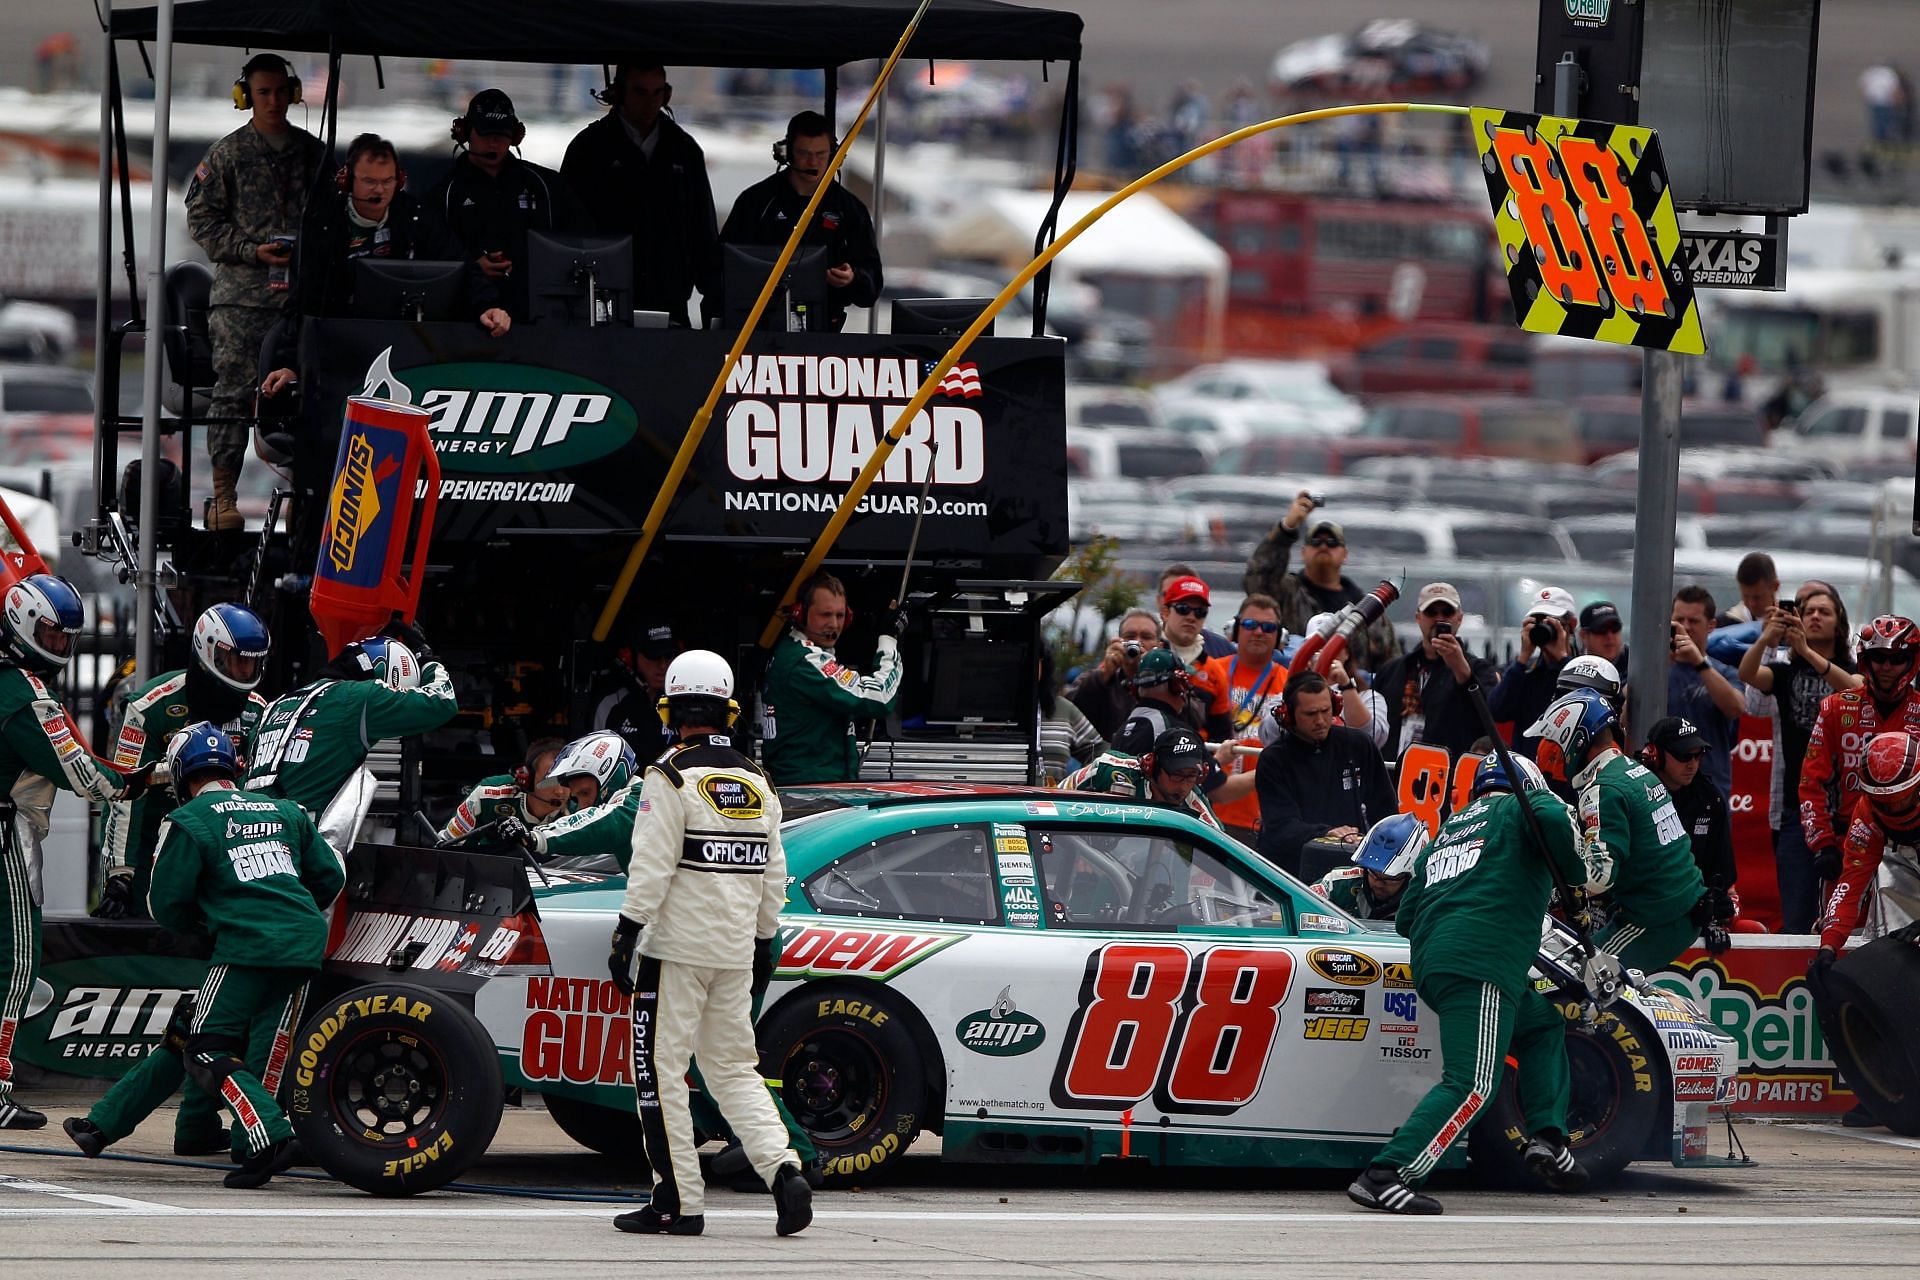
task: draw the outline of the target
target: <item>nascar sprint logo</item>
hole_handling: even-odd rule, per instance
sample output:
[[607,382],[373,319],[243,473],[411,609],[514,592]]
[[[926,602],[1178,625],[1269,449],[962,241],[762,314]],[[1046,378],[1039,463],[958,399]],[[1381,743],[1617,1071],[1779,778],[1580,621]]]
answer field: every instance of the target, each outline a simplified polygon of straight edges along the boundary
[[369,365],[364,394],[419,406],[433,414],[428,429],[444,467],[459,472],[546,472],[583,464],[616,452],[636,436],[639,421],[632,404],[611,389],[580,376],[538,366],[493,362],[431,364],[404,369],[405,381],[392,367],[390,346]]

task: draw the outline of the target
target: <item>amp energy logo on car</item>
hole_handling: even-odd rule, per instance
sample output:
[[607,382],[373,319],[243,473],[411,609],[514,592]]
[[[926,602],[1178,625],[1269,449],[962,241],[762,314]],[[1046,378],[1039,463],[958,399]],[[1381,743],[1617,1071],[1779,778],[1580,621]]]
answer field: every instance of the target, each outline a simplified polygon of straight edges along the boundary
[[368,366],[364,394],[415,405],[432,413],[429,432],[442,463],[448,470],[470,473],[546,473],[573,467],[610,455],[628,444],[638,432],[638,416],[630,402],[609,387],[574,374],[538,366],[499,362],[469,362],[422,365],[395,372],[390,365],[392,349],[387,348]]
[[1019,1012],[1011,996],[1010,987],[1004,987],[991,1007],[966,1015],[956,1024],[955,1035],[962,1047],[979,1054],[999,1057],[1023,1055],[1040,1046],[1045,1039],[1045,1028],[1036,1019]]

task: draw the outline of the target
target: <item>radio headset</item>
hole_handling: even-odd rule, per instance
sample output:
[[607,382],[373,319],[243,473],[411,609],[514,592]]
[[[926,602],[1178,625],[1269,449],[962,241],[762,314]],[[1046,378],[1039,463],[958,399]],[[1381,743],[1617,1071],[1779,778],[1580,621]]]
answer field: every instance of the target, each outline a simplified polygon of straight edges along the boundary
[[290,106],[300,104],[304,101],[301,81],[290,61],[278,54],[261,53],[248,60],[233,83],[231,97],[235,110],[250,110],[253,104],[248,80],[252,74],[264,71],[281,71],[286,75]]

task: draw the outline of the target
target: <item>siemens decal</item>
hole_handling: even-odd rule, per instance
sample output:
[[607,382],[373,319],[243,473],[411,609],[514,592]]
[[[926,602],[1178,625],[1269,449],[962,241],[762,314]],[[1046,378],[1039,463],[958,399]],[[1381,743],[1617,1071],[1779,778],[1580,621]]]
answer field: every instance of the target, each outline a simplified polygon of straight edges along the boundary
[[[725,451],[728,470],[738,480],[846,485],[854,479],[880,439],[921,384],[921,361],[906,357],[743,355],[727,380],[727,394],[735,398],[726,411]],[[914,416],[877,478],[885,484],[922,484],[930,479],[933,485],[962,486],[981,484],[985,470],[984,424],[978,410],[954,403],[931,403]]]

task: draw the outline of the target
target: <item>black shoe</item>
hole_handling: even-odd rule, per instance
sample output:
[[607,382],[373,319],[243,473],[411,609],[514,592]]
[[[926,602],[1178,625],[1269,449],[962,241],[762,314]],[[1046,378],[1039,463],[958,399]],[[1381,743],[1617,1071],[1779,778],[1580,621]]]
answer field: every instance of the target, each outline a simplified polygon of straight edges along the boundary
[[299,1147],[291,1137],[274,1142],[264,1151],[246,1161],[241,1167],[225,1175],[223,1185],[230,1189],[251,1189],[265,1185],[275,1174],[285,1171],[300,1157]]
[[86,1117],[71,1117],[63,1121],[62,1128],[83,1154],[90,1158],[99,1156],[109,1143],[102,1130]]
[[1572,1193],[1584,1190],[1589,1183],[1589,1173],[1574,1157],[1564,1143],[1542,1135],[1535,1135],[1528,1140],[1522,1157],[1528,1175],[1549,1189],[1558,1192]]
[[0,1129],[31,1130],[42,1128],[47,1124],[47,1116],[9,1097],[0,1097]]
[[227,1155],[232,1153],[231,1135],[225,1129],[198,1136],[184,1136],[176,1134],[172,1148],[174,1155],[184,1157]]
[[1854,1107],[1840,1117],[1840,1123],[1844,1128],[1864,1128],[1885,1127],[1862,1103],[1857,1103]]
[[635,1211],[615,1217],[614,1224],[621,1232],[641,1234],[665,1234],[685,1236],[699,1236],[704,1231],[704,1215],[668,1215],[648,1205]]
[[1360,1206],[1397,1214],[1422,1215],[1437,1215],[1443,1212],[1440,1202],[1407,1186],[1396,1171],[1369,1166],[1347,1189],[1348,1197]]
[[812,1190],[800,1166],[792,1164],[783,1164],[775,1174],[772,1189],[777,1211],[776,1234],[783,1237],[798,1233],[811,1223],[813,1216],[811,1204]]

